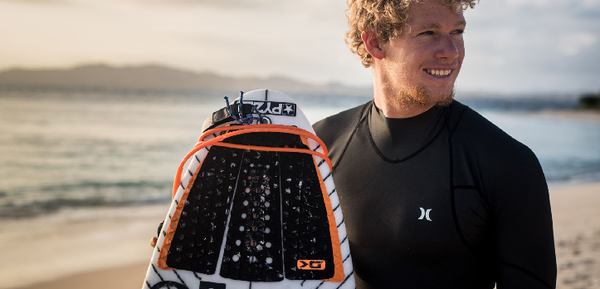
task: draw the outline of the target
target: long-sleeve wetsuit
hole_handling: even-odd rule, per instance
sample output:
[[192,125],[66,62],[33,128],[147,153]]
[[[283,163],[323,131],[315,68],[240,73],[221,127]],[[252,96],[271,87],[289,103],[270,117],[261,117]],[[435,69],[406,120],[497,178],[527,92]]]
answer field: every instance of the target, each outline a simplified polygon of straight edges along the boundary
[[333,176],[342,205],[353,258],[357,288],[493,288],[496,283],[498,289],[528,288],[556,288],[556,267],[551,216],[547,185],[539,162],[531,150],[508,135],[476,112],[454,100],[449,107],[435,107],[416,117],[405,119],[387,119],[371,102],[327,118],[314,125],[316,132],[328,145],[334,166]]

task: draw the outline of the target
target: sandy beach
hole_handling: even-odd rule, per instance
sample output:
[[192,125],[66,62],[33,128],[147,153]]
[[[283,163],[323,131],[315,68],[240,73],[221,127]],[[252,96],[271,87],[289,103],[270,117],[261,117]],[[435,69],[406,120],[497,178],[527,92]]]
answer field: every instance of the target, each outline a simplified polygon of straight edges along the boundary
[[553,214],[558,271],[557,288],[600,288],[600,183],[582,185],[564,185],[551,187],[551,198]]
[[103,209],[65,211],[52,216],[6,222],[0,224],[0,246],[5,249],[2,254],[4,262],[0,262],[0,288],[136,288],[141,285],[152,249],[149,245],[150,238],[155,234],[158,223],[163,219],[166,212],[165,206],[134,207]]
[[[0,262],[0,288],[39,289],[103,288],[124,289],[138,288],[143,280],[151,250],[148,244],[165,209],[161,206],[138,208],[125,208],[97,210],[92,213],[84,211],[74,211],[61,213],[52,217],[15,221],[6,224],[0,235],[0,243],[4,249],[4,262]],[[600,182],[587,184],[568,184],[554,185],[550,187],[553,213],[558,266],[559,270],[557,288],[600,288]]]

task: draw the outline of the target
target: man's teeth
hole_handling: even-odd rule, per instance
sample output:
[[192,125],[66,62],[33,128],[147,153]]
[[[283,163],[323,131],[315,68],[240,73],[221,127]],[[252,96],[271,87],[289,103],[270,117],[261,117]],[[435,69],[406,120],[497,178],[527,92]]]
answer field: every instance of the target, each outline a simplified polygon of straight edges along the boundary
[[452,70],[444,70],[430,69],[426,69],[427,73],[434,76],[438,76],[442,77],[450,75],[450,72],[451,74]]

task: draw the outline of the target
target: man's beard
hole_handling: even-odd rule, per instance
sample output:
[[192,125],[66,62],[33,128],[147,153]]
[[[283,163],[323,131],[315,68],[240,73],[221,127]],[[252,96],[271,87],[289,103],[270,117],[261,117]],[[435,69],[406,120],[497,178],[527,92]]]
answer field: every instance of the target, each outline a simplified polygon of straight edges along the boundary
[[394,106],[401,107],[421,107],[433,105],[436,106],[442,106],[442,107],[450,105],[452,103],[454,96],[454,89],[451,90],[448,95],[443,96],[439,97],[434,97],[426,87],[420,86],[422,87],[416,87],[409,89],[398,90],[394,94],[393,100]]

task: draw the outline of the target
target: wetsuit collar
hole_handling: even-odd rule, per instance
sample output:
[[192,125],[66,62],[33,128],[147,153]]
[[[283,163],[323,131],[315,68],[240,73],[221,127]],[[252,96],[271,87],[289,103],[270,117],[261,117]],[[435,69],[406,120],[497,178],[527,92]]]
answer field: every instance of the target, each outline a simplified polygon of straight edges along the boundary
[[373,143],[377,150],[387,158],[393,160],[398,160],[410,155],[419,150],[430,142],[430,140],[436,136],[442,127],[444,108],[439,106],[434,106],[422,114],[409,118],[386,118],[383,113],[373,102],[367,116],[369,129]]

